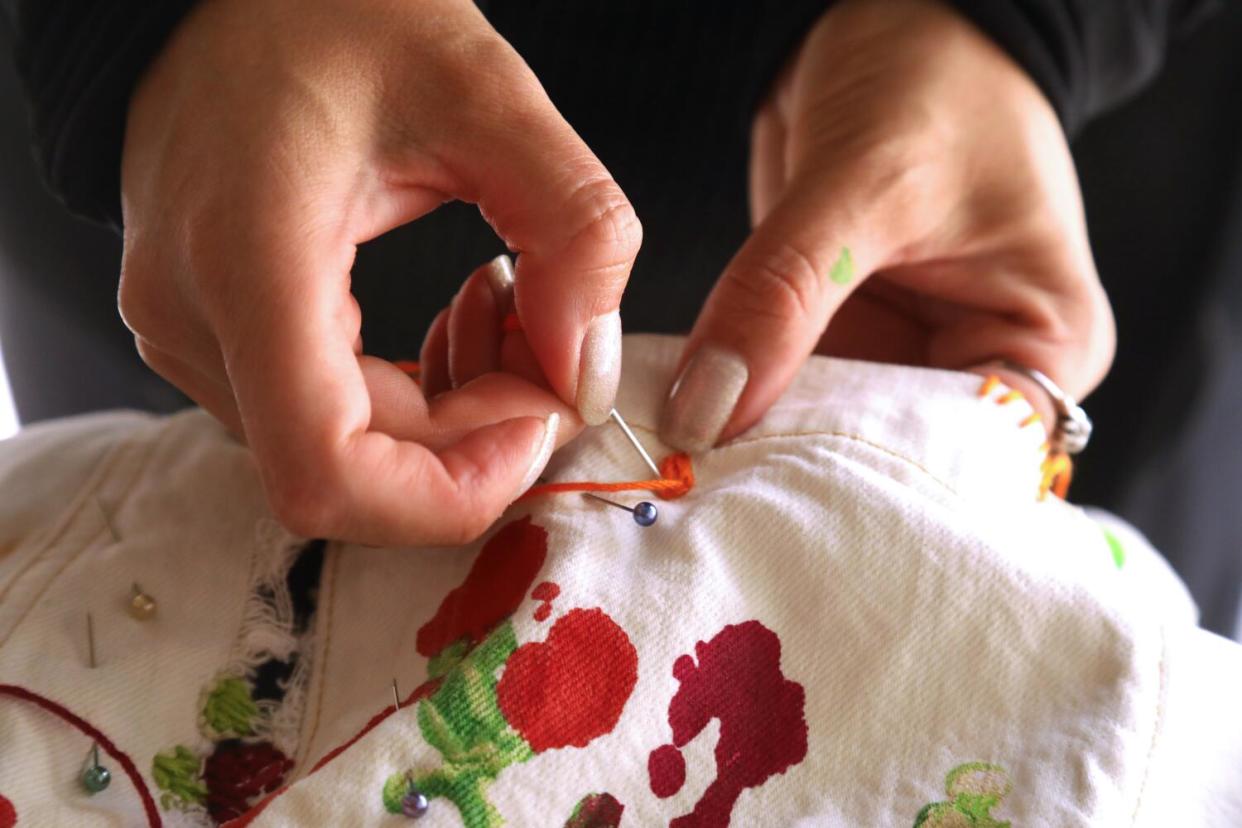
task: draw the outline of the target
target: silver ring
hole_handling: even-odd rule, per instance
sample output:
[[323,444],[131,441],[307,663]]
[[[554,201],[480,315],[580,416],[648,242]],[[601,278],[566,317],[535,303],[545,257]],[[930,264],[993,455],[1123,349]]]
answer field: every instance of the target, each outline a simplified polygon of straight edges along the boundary
[[1070,454],[1076,454],[1082,451],[1088,443],[1093,429],[1092,421],[1081,406],[1042,372],[1008,361],[1002,361],[1001,365],[1005,368],[1027,377],[1040,386],[1051,398],[1057,413],[1057,419],[1051,440],[1054,449]]

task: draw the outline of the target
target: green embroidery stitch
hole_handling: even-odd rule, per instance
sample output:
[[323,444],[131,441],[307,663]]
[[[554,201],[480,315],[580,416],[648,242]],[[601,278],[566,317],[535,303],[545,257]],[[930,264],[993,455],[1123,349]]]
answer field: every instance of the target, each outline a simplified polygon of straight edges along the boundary
[[205,804],[208,792],[206,786],[199,779],[202,762],[201,758],[185,747],[178,745],[170,752],[160,753],[155,756],[152,769],[152,776],[157,786],[164,792],[160,798],[161,805],[166,811],[173,807],[183,810]]
[[1117,537],[1110,531],[1107,528],[1101,527],[1103,533],[1112,555],[1115,564],[1118,569],[1123,568],[1126,557],[1125,549]]
[[249,736],[254,733],[254,721],[259,715],[259,709],[251,697],[249,687],[245,681],[238,677],[228,676],[220,680],[208,694],[203,704],[203,719],[209,731],[221,737],[238,737]]
[[429,680],[444,676],[460,663],[469,650],[471,642],[469,638],[463,638],[446,647],[440,652],[429,659],[427,666]]
[[851,282],[854,276],[854,265],[851,252],[848,247],[843,247],[837,259],[830,270],[830,279],[835,283],[841,285],[845,285]]
[[[433,695],[419,703],[417,714],[420,730],[425,740],[443,756],[445,762],[439,769],[419,774],[396,773],[385,781],[382,796],[384,807],[391,813],[401,813],[401,799],[411,783],[429,798],[443,797],[456,805],[466,828],[491,828],[502,824],[502,818],[486,797],[487,788],[506,767],[529,760],[535,755],[529,744],[508,725],[497,703],[497,672],[518,646],[511,623],[506,621],[495,629],[479,646],[459,659],[453,669],[444,674],[444,681]],[[445,652],[459,647],[460,642],[447,648]]]
[[997,819],[990,814],[991,809],[998,806],[1011,789],[1008,773],[1002,766],[981,762],[970,762],[956,766],[946,775],[945,789],[950,801],[930,803],[921,809],[915,819],[914,828],[1010,828],[1010,822]]

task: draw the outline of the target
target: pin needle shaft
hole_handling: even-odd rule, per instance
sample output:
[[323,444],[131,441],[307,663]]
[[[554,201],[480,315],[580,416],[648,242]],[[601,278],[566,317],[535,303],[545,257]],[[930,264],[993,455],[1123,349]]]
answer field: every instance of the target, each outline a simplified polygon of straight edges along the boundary
[[583,492],[582,494],[586,497],[624,510],[629,512],[633,512],[632,508],[589,492]]
[[94,634],[93,627],[93,616],[89,611],[86,615],[88,644],[88,658],[89,667],[93,669],[97,666]]

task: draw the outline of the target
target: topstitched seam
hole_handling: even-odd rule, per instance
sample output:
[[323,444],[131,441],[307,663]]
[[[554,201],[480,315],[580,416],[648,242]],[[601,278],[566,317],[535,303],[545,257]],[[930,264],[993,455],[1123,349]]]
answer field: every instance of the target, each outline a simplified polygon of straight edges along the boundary
[[[323,614],[322,619],[323,626],[322,646],[315,655],[314,673],[313,680],[317,678],[313,713],[310,719],[311,725],[300,739],[295,767],[303,767],[307,759],[320,725],[326,676],[331,643],[336,595],[337,572],[341,556],[338,544],[329,544],[326,554],[331,556],[330,564],[325,566],[320,585],[320,610]],[[323,608],[323,601],[326,596],[327,607]]]
[[[109,451],[101,461],[91,478],[91,482],[85,485],[77,498],[76,504],[67,511],[61,522],[41,550],[33,555],[0,592],[0,602],[35,564],[45,558],[47,554],[64,536],[72,525],[76,524],[88,501],[103,489],[108,480],[110,470],[129,452],[140,450],[139,435],[135,435]],[[71,564],[109,531],[105,521],[96,534],[75,554],[68,555],[32,597],[27,607],[13,622],[8,632],[0,642],[0,650],[6,645],[38,604],[40,599],[59,579]],[[160,438],[148,444],[145,458],[135,465],[134,471],[128,479],[130,484],[141,477],[171,430],[167,430]],[[122,488],[127,491],[131,486],[127,485]]]

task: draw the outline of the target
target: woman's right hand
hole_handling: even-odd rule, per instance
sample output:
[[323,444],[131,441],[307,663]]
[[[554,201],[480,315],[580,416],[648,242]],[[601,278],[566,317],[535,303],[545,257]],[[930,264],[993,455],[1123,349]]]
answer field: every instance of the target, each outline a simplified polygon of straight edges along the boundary
[[[612,404],[620,369],[619,301],[642,236],[634,210],[605,169],[556,111],[531,71],[468,0],[426,0],[417,4],[379,0],[215,0],[195,7],[148,71],[131,102],[123,160],[124,255],[119,304],[144,359],[251,445],[274,513],[295,532],[375,544],[411,545],[465,541],[480,534],[541,470],[554,442],[562,442],[584,421],[601,422]],[[455,198],[475,203],[517,257],[514,301],[539,386],[508,377],[451,391],[432,404],[393,365],[361,355],[361,312],[349,289],[355,246]]]

